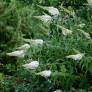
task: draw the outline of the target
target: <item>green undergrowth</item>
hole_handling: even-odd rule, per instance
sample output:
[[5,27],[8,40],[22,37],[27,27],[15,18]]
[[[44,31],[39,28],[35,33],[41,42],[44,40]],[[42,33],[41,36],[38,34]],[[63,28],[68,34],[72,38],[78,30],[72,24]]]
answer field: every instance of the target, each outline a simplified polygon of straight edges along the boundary
[[[83,6],[78,6],[78,8],[75,6],[65,6],[65,1],[60,2],[60,0],[33,0],[28,2],[25,0],[0,0],[0,92],[52,92],[55,90],[60,89],[64,92],[92,92],[92,39],[87,39],[80,30],[83,30],[88,33],[92,36],[92,6],[87,4],[87,1],[83,2],[81,1],[82,4],[86,4]],[[7,56],[6,53],[11,52],[16,50],[16,48],[26,43],[30,44],[29,39],[43,39],[44,43],[43,46],[37,46],[39,47],[31,46],[28,50],[24,58],[20,58],[12,57]],[[60,11],[60,15],[56,18],[53,17],[53,21],[49,24],[50,23],[44,23],[41,21],[35,18],[35,16],[46,14],[50,15],[50,14],[39,7],[40,6],[52,6],[56,7]],[[22,67],[23,64],[28,63],[28,59],[36,60],[40,62],[40,63],[39,67],[35,70],[29,70]],[[76,54],[78,52],[85,53],[85,55],[80,61],[76,61],[71,59],[64,58],[67,56],[72,54]],[[44,70],[51,70],[52,72],[51,76],[49,78],[45,78],[40,76],[37,76],[35,73],[39,72]],[[72,30],[72,34],[70,35],[64,36],[62,33],[62,29],[57,26],[62,26],[70,30]],[[86,25],[82,28],[81,28],[77,25],[84,23]],[[68,0],[71,5],[74,1],[74,0]],[[80,2],[76,0],[75,0],[75,1]]]

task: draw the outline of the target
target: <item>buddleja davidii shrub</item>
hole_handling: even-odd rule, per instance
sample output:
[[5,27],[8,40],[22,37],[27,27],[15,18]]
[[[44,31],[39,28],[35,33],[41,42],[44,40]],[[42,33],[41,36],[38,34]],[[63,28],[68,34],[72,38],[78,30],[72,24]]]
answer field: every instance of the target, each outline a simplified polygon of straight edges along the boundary
[[[64,53],[60,51],[60,48],[57,49],[57,47],[53,46],[50,45],[49,52],[47,47],[46,51],[44,51],[44,53],[46,55],[45,57],[44,55],[42,56],[46,58],[43,60],[45,63],[45,59],[47,60],[46,61],[47,64],[48,62],[49,61],[49,63],[51,63],[49,66],[46,64],[46,67],[45,64],[42,68],[41,66],[41,70],[45,68],[49,68],[47,69],[51,68],[53,72],[56,71],[54,78],[56,79],[52,79],[52,83],[55,84],[56,84],[56,86],[62,85],[62,88],[65,88],[66,90],[70,88],[73,84],[76,79],[76,77],[71,75],[70,70],[68,74],[68,68],[67,70],[66,66],[62,65],[61,66],[54,64],[52,64],[53,61],[54,63],[55,63],[57,58],[60,58],[62,54],[63,57],[64,55]],[[42,54],[40,55],[39,55],[39,51],[35,52],[37,53],[34,53],[33,57],[34,59],[38,59],[40,57],[41,59],[41,56],[43,53],[40,52]],[[42,84],[41,87],[37,87],[37,90],[36,91],[40,90],[38,91],[40,92],[44,90],[44,85],[43,87],[44,84]],[[27,91],[27,89],[24,85],[26,85],[26,83],[24,83],[22,87],[21,85],[20,87],[21,91],[23,91],[21,88],[24,88],[25,87],[25,91]],[[83,88],[83,84],[87,82],[83,81],[85,79],[84,76],[81,84]],[[23,77],[25,78],[27,74],[25,74],[23,70],[21,71],[23,71],[22,76]],[[68,46],[67,43],[66,39],[67,38],[63,38],[66,40],[62,41],[62,42],[66,41],[66,45],[67,45],[66,47],[65,50],[67,48],[68,50],[67,46]],[[38,82],[39,80],[38,84],[43,83],[43,79],[41,82],[40,79],[41,81],[40,77],[39,79]],[[37,79],[35,76],[35,74],[32,75],[33,77],[34,75],[33,80]],[[52,61],[49,60],[48,60],[47,59],[51,58],[53,55]],[[49,89],[46,87],[46,92],[49,92],[47,90]],[[28,75],[27,77],[28,79],[30,75]],[[28,84],[29,86],[30,88],[30,83]],[[52,44],[54,45],[57,43]],[[71,68],[73,66],[74,67],[72,64]],[[55,70],[60,70],[58,71]],[[17,76],[19,77],[18,74]],[[77,37],[79,37],[78,35]],[[79,41],[78,39],[77,41]],[[47,54],[46,52],[47,50]],[[58,55],[57,53],[58,51]],[[38,58],[37,56],[38,54]],[[30,74],[32,74],[31,72]],[[59,74],[60,72],[60,76]],[[24,79],[23,81],[25,81]],[[43,89],[41,89],[42,87]],[[20,30],[20,27],[19,28]],[[81,78],[82,80],[82,77]],[[60,87],[61,89],[61,86]]]

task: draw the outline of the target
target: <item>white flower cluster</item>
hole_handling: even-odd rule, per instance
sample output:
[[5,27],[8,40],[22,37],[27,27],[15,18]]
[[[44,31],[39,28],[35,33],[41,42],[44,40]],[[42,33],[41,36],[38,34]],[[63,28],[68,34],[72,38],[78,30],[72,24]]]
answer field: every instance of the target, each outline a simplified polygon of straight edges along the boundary
[[62,34],[66,36],[73,33],[72,32],[72,31],[63,27],[62,28]]
[[16,49],[19,49],[13,52],[7,53],[6,54],[6,55],[11,56],[22,58],[25,56],[25,52],[30,48],[30,45],[29,44],[25,44],[21,46]]
[[29,44],[25,44],[21,46],[16,49],[22,50],[26,50],[30,48],[30,45]]
[[[39,65],[39,61],[33,61],[27,64],[24,64],[23,67],[25,67],[27,69],[33,69],[31,70],[37,69]],[[46,78],[50,77],[51,73],[51,70],[44,70],[44,71],[37,73],[36,74],[36,75],[40,75]]]
[[92,0],[87,0],[88,4],[91,5],[92,5]]
[[[6,53],[6,55],[15,57],[22,58],[25,56],[26,52],[31,46],[29,44],[25,44],[17,48],[16,49],[18,50],[8,53]],[[31,43],[30,41],[31,45],[35,45],[35,46],[39,45],[43,45],[43,40],[41,39],[33,39],[32,41],[31,39]]]
[[52,92],[62,92],[62,90],[61,90],[58,89],[58,90]]
[[[51,22],[53,18],[52,19],[53,16],[57,17],[60,13],[58,9],[52,6],[50,7],[45,7],[45,11],[46,9],[52,16],[51,18],[51,16],[46,14],[39,16],[35,16],[35,18],[39,19],[45,23],[51,23]],[[44,8],[44,5],[43,7],[41,6],[39,7]]]
[[31,42],[31,44],[36,46],[39,45],[43,45],[44,41],[41,39],[32,39]]
[[62,34],[65,36],[73,34],[72,33],[72,31],[62,26],[58,25],[56,26],[62,30]]
[[36,16],[34,17],[40,20],[45,23],[51,23],[52,19],[52,17],[46,14],[40,16]]
[[11,53],[6,53],[6,55],[11,56],[22,58],[25,56],[25,51],[23,50],[17,50],[19,51],[9,52]]
[[47,78],[51,76],[51,70],[45,70],[43,71],[35,74],[40,75],[44,77]]
[[33,61],[27,64],[24,64],[23,67],[25,67],[27,69],[35,69],[39,66],[39,62],[37,61]]
[[66,56],[66,58],[69,58],[75,60],[81,60],[83,58],[84,54],[85,53],[78,53],[78,54]]
[[47,7],[48,12],[52,15],[54,16],[58,16],[60,13],[58,9],[52,6],[51,7]]
[[86,25],[83,23],[82,23],[77,26],[81,28],[82,28]]
[[91,39],[91,38],[90,34],[86,32],[83,30],[81,30],[79,29],[81,33],[86,37],[84,38],[90,39]]

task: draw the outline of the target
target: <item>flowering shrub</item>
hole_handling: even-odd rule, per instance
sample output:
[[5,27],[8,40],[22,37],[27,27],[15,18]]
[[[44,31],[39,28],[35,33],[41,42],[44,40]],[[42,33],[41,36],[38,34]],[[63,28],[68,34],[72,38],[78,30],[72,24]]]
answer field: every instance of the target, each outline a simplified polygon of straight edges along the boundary
[[[4,0],[0,0],[0,91],[3,92],[91,92],[92,90],[92,51],[91,53],[92,47],[92,25],[92,6],[91,1],[79,2],[79,0],[67,0],[67,2],[66,2],[63,0],[62,1],[58,0]],[[67,6],[67,3],[72,4],[76,3],[77,4],[81,3],[82,4],[86,4],[83,6],[79,6],[77,9],[76,6]]]

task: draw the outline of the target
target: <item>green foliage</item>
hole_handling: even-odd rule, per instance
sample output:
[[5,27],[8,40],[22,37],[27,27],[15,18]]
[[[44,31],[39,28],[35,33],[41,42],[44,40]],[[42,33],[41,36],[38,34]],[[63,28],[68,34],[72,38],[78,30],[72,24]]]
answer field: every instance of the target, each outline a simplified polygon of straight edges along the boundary
[[[64,92],[91,92],[92,90],[92,50],[92,39],[87,39],[80,30],[84,30],[84,31],[89,33],[92,37],[92,7],[87,5],[85,6],[79,6],[78,10],[77,8],[71,6],[67,7],[63,6],[63,4],[76,4],[85,3],[86,1],[85,2],[78,0],[67,0],[67,2],[64,1],[66,0],[59,1],[61,0],[0,0],[0,73],[0,92],[52,92],[55,90],[60,89]],[[6,53],[11,52],[17,50],[15,49],[25,43],[27,43],[31,45],[31,46],[26,53],[25,57],[23,58],[10,57],[6,55]],[[50,15],[48,12],[43,9],[42,9],[37,5],[44,6],[54,6],[59,8],[60,14],[58,17],[54,17]],[[40,63],[39,67],[35,70],[31,70],[23,68],[22,64],[28,63],[30,59],[34,60],[38,60]],[[78,51],[82,53],[86,53],[82,60],[78,61],[73,61],[75,60],[65,58],[67,55],[76,54]],[[51,23],[45,23],[34,17],[36,16],[40,16],[44,14],[47,14],[51,16],[53,19]],[[49,68],[52,72],[50,78],[46,78],[36,75],[36,73],[40,72]],[[30,42],[31,39],[41,39],[45,40],[43,46],[33,46]],[[62,28],[59,27],[62,26],[73,31],[74,32],[70,35],[64,36],[62,33]],[[81,29],[78,25],[85,22],[85,26]]]
[[36,4],[49,5],[57,6],[61,4],[61,3],[67,6],[68,6],[72,5],[70,6],[78,5],[76,6],[81,5],[82,5],[86,3],[88,1],[84,0],[19,0],[27,4],[32,4],[32,3]]

